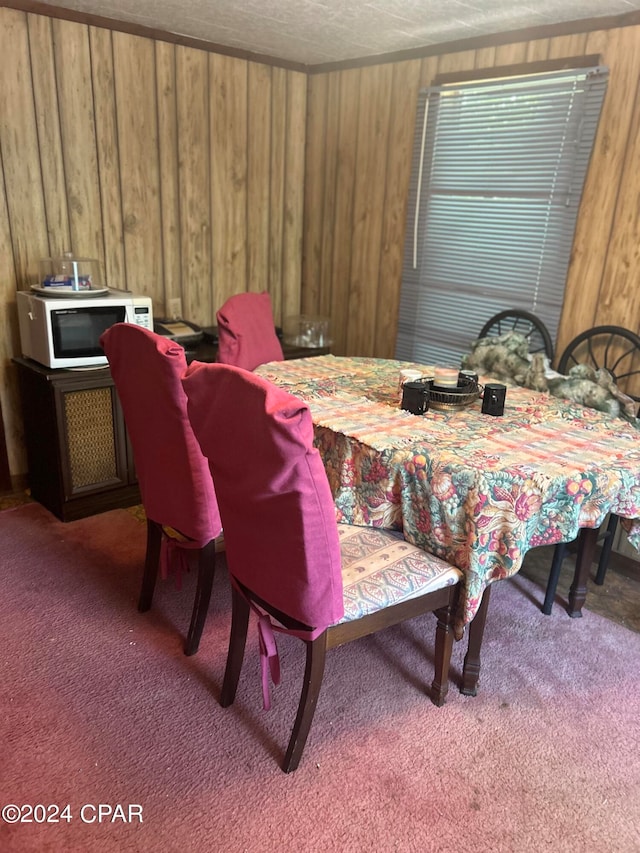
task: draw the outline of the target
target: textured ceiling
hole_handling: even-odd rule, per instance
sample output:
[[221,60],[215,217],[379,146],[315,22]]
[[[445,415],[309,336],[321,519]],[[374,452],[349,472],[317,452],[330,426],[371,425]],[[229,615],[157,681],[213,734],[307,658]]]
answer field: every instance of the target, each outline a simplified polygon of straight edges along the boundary
[[618,15],[640,10],[640,0],[472,0],[64,0],[60,2],[45,1],[46,5],[65,8],[207,41],[218,45],[307,65],[312,65],[363,58],[493,34],[577,20]]

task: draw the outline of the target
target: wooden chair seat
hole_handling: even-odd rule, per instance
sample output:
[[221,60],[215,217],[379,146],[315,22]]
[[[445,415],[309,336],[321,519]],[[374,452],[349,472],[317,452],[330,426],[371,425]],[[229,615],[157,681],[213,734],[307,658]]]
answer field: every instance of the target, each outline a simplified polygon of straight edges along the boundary
[[406,541],[402,533],[379,528],[355,526],[341,523],[337,526],[342,562],[343,591],[345,614],[339,625],[359,619],[386,608],[458,583],[462,573],[456,568]]

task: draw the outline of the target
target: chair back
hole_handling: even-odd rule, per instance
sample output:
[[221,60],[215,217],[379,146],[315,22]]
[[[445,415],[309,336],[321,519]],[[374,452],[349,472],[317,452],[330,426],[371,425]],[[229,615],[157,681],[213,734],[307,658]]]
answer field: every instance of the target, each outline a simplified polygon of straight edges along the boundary
[[543,352],[551,362],[554,356],[554,346],[549,332],[544,323],[534,314],[528,311],[517,309],[510,309],[498,313],[489,319],[482,328],[478,336],[479,339],[503,335],[509,332],[515,332],[527,339],[530,353]]
[[579,334],[567,345],[558,362],[558,372],[566,376],[575,365],[586,365],[596,369],[603,368],[607,370],[621,390],[634,400],[640,403],[640,335],[633,331],[622,327],[605,325],[593,327]]
[[147,516],[158,524],[171,527],[202,545],[217,537],[221,530],[220,514],[208,464],[192,431],[186,408],[187,400],[180,380],[187,367],[184,349],[166,338],[133,324],[119,323],[106,330],[99,340],[108,360],[132,446],[143,505]]
[[237,366],[249,370],[254,370],[258,365],[273,361],[282,361],[284,357],[281,345],[276,334],[270,296],[266,291],[261,293],[243,293],[230,297],[218,311],[216,315],[218,330],[218,362]]
[[229,365],[191,363],[182,382],[188,397],[188,412],[194,431],[209,462],[216,486],[225,536],[225,544],[230,570],[237,581],[273,608],[313,629],[322,629],[342,619],[344,610],[340,550],[334,504],[322,460],[313,445],[313,425],[307,404],[255,374]]

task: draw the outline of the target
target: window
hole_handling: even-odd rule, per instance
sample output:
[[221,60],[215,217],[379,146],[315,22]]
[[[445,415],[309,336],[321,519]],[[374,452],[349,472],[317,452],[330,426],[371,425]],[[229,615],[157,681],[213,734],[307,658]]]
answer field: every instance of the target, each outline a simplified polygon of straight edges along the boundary
[[494,313],[516,307],[534,312],[545,324],[555,342],[580,199],[606,88],[608,69],[598,67],[469,83],[435,86],[420,92],[407,216],[407,228],[396,355],[400,359],[429,363],[442,361],[458,363],[484,324]]

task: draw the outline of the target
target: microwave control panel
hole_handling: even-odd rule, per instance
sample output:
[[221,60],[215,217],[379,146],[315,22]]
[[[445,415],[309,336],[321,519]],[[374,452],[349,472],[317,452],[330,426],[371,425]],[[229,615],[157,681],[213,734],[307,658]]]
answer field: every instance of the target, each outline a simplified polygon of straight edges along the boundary
[[149,331],[153,331],[152,311],[150,301],[146,298],[142,298],[142,299],[134,297],[133,302],[133,317],[132,322],[149,330]]

